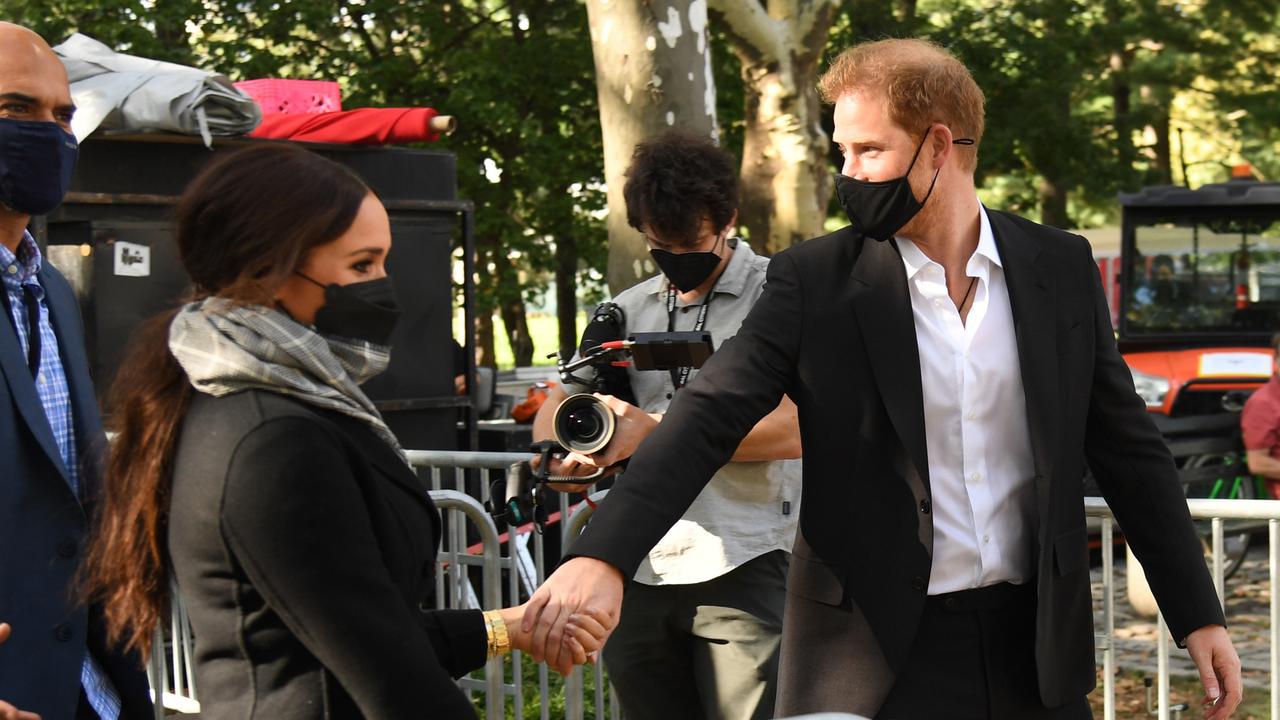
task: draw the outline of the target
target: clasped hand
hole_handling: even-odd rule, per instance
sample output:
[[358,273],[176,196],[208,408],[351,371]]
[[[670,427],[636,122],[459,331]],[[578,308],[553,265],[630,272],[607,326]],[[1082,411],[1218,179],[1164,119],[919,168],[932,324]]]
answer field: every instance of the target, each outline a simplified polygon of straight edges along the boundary
[[591,607],[576,608],[565,616],[559,633],[554,640],[556,646],[553,661],[546,649],[546,637],[539,637],[540,645],[534,645],[535,632],[524,629],[526,615],[533,601],[521,606],[504,609],[500,611],[508,630],[510,640],[513,648],[530,654],[538,661],[548,658],[547,663],[552,669],[565,676],[576,666],[595,661],[604,642],[616,623],[616,615]]

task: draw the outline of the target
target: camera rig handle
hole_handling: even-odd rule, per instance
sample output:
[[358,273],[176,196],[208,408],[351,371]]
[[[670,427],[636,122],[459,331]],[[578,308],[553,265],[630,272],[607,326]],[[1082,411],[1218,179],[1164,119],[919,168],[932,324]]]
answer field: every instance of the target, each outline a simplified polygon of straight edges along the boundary
[[550,483],[590,484],[603,475],[607,468],[599,468],[590,476],[565,476],[549,474],[553,454],[567,452],[555,440],[544,440],[532,444],[529,449],[540,459],[536,470],[530,461],[517,462],[508,467],[504,477],[493,482],[490,488],[490,499],[486,506],[496,524],[517,526],[532,521],[538,534],[542,534],[549,515],[539,485]]
[[574,375],[575,370],[592,365],[600,365],[606,362],[612,367],[628,367],[632,365],[629,360],[617,359],[609,360],[610,356],[621,358],[628,356],[633,342],[626,340],[615,340],[602,343],[583,354],[579,359],[568,362],[559,362],[556,367],[562,383],[587,386],[592,385],[592,381]]

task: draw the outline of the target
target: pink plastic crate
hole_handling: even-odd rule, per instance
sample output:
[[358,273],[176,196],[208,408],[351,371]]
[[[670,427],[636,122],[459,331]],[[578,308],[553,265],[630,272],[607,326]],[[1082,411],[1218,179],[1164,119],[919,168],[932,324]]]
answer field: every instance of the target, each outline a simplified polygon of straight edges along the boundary
[[235,83],[236,87],[250,96],[260,105],[264,113],[286,113],[295,114],[341,111],[340,88],[338,82],[307,80],[285,79],[254,79]]

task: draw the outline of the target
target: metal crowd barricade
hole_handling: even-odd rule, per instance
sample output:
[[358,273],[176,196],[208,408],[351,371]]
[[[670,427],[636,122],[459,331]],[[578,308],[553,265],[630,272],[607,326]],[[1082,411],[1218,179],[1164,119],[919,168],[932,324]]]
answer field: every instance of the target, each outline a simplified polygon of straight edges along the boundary
[[[1211,521],[1211,574],[1220,600],[1225,608],[1224,579],[1223,520],[1251,520],[1266,523],[1269,537],[1270,679],[1270,718],[1280,720],[1280,693],[1276,683],[1280,675],[1280,599],[1277,590],[1280,579],[1280,502],[1273,500],[1189,499],[1188,506],[1192,518]],[[1098,649],[1103,652],[1104,720],[1116,720],[1115,683],[1116,661],[1114,614],[1114,522],[1110,509],[1102,498],[1089,497],[1085,499],[1086,515],[1102,518],[1103,606],[1103,628],[1098,637]],[[1161,614],[1157,628],[1157,678],[1158,702],[1155,715],[1159,720],[1169,720],[1171,715],[1169,646],[1170,635]]]
[[[529,453],[430,451],[408,451],[409,462],[426,476],[433,498],[447,519],[441,548],[437,558],[437,603],[449,598],[449,607],[469,607],[463,598],[475,598],[466,573],[449,573],[450,568],[481,565],[484,569],[484,609],[518,605],[533,592],[546,578],[545,537],[525,525],[516,532],[500,533],[482,504],[490,501],[490,483],[504,476],[509,465],[530,459]],[[523,654],[517,651],[486,666],[485,679],[463,678],[458,684],[468,691],[485,690],[485,717],[502,719],[508,699],[512,704],[506,716],[520,720],[525,717]],[[551,513],[549,524],[559,528],[562,549],[580,533],[592,509],[586,502],[571,509],[567,495],[555,493],[558,510]],[[567,720],[584,720],[586,709],[582,668],[577,668],[563,681],[563,717]],[[593,666],[595,718],[620,719],[619,705],[612,690],[605,692],[607,681],[601,662]],[[552,718],[551,672],[544,663],[536,666],[540,720]],[[486,542],[481,555],[474,544],[469,547],[466,529],[470,523],[480,527],[482,537],[492,533],[495,540],[492,553]],[[458,522],[455,513],[464,509],[440,502],[441,493],[450,491],[467,499],[466,522]],[[507,582],[500,587],[498,579],[505,570]],[[490,588],[501,595],[490,600]],[[592,496],[593,500],[604,497],[604,491]],[[505,543],[506,555],[499,547]],[[494,688],[501,690],[495,697]]]

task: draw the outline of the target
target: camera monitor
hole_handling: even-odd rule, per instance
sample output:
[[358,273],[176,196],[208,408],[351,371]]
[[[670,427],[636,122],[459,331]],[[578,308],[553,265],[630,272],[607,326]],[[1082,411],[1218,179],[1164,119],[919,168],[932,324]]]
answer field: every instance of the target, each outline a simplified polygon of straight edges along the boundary
[[682,331],[678,332],[655,332],[631,334],[628,339],[632,344],[630,348],[634,368],[638,370],[667,370],[687,367],[700,368],[713,351],[711,333],[704,331]]

